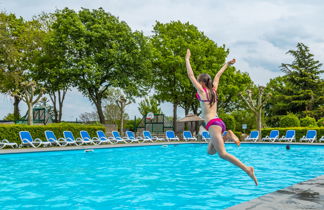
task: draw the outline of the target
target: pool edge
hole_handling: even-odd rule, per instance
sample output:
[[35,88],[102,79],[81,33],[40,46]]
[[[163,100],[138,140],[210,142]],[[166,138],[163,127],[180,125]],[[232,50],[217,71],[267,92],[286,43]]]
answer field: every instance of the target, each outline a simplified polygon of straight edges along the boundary
[[[155,142],[153,143],[145,143],[133,144],[129,143],[125,144],[116,144],[94,145],[83,145],[79,146],[59,147],[51,147],[29,148],[23,148],[5,149],[1,149],[0,151],[0,155],[11,154],[29,153],[44,152],[70,151],[78,150],[97,149],[121,148],[128,147],[135,147],[150,146],[169,145],[190,144],[207,144],[207,142]],[[324,146],[324,143],[309,143],[287,142],[241,142],[241,144],[250,144],[271,145],[297,145],[318,146]],[[226,142],[226,144],[235,144],[232,142]]]
[[264,210],[271,209],[283,209],[287,210],[304,209],[324,209],[324,187],[323,189],[324,181],[324,174],[315,178],[307,180],[276,191],[259,197],[249,201],[227,208],[227,210],[238,210],[247,209],[251,210],[255,209],[260,209]]

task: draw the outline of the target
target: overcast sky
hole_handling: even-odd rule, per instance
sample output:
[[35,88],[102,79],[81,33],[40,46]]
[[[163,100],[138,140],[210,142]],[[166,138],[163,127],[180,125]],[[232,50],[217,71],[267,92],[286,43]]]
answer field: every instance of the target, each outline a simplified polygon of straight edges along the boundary
[[[185,1],[175,0],[45,0],[0,0],[0,6],[1,10],[29,19],[43,11],[49,12],[66,7],[77,10],[82,7],[93,9],[101,7],[112,14],[127,22],[133,30],[141,30],[147,35],[151,34],[152,28],[156,20],[165,23],[173,20],[188,21],[196,26],[219,45],[225,44],[230,50],[230,58],[236,57],[237,61],[236,67],[242,71],[247,72],[255,83],[264,85],[272,78],[282,74],[279,68],[280,64],[290,62],[291,58],[285,54],[290,49],[294,49],[298,41],[302,42],[309,46],[316,59],[324,64],[324,1],[318,0],[303,1],[299,0],[273,0],[269,1],[263,0],[229,0],[225,1],[215,0],[189,0]],[[75,89],[67,95],[63,110],[64,120],[75,120],[81,113],[96,110],[92,104]],[[11,98],[0,94],[0,120],[5,115],[13,110]],[[127,110],[131,117],[138,115],[137,104],[129,105]],[[162,111],[168,115],[172,115],[172,106],[166,102],[162,107]],[[26,106],[21,103],[22,114],[26,113]],[[183,110],[179,109],[179,115],[183,117]]]

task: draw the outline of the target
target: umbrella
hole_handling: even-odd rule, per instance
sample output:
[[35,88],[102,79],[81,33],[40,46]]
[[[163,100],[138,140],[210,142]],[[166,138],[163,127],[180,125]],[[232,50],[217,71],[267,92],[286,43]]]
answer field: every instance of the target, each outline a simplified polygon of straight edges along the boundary
[[194,122],[199,121],[203,121],[205,120],[200,117],[194,114],[189,114],[183,118],[178,120],[178,122]]
[[192,122],[196,122],[203,121],[205,120],[200,117],[194,114],[189,114],[183,118],[178,120],[178,122],[190,122],[190,127],[191,129],[189,130],[193,131],[191,130],[192,128]]

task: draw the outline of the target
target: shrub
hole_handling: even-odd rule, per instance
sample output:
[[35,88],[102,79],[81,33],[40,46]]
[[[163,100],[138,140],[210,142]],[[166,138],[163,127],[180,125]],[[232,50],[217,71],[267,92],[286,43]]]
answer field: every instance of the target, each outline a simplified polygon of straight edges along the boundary
[[317,125],[320,127],[324,127],[324,117],[320,118],[317,122]]
[[306,117],[301,119],[300,122],[301,127],[317,127],[317,124],[315,119],[311,117],[307,116]]
[[19,136],[19,131],[29,131],[34,139],[36,138],[40,138],[41,140],[45,140],[45,138],[44,131],[49,130],[53,131],[55,134],[57,138],[59,138],[63,137],[63,131],[67,130],[72,132],[75,138],[76,138],[80,136],[79,132],[82,130],[85,130],[89,132],[90,136],[96,136],[96,131],[99,130],[104,130],[105,132],[105,127],[102,125],[86,125],[82,124],[62,123],[53,123],[55,124],[41,125],[19,125],[17,124],[13,125],[3,124],[5,125],[0,125],[0,140],[4,139],[8,139],[9,141],[18,143],[19,145],[21,142]]
[[288,114],[288,115],[281,117],[279,122],[279,126],[282,127],[298,127],[300,126],[300,122],[297,116],[293,114]]
[[295,135],[296,141],[299,141],[301,137],[305,136],[308,129],[309,130],[316,130],[317,132],[317,139],[324,135],[324,127],[288,127],[286,128],[263,128],[261,134],[262,132],[262,137],[269,136],[271,130],[278,130],[279,132],[279,136],[280,138],[285,135],[287,130],[295,130],[296,132],[296,137]]
[[221,113],[220,118],[223,120],[226,125],[227,130],[233,130],[233,131],[235,130],[235,126],[236,122],[234,117],[232,115],[226,114],[222,114]]

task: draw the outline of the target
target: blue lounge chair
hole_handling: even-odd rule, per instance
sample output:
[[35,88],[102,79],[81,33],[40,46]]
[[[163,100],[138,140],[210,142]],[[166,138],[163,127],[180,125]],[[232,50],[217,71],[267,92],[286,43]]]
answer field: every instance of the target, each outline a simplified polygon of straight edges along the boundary
[[69,144],[76,144],[74,145],[82,144],[82,139],[80,138],[76,138],[75,140],[73,133],[70,131],[63,131],[63,134],[64,138],[68,143]]
[[192,135],[191,131],[183,131],[183,138],[185,141],[189,141],[192,140],[197,141],[197,138]]
[[139,142],[139,140],[143,140],[143,138],[141,137],[136,137],[134,133],[135,132],[130,131],[126,131],[126,135],[128,140],[131,140],[129,141],[133,143],[134,142],[140,143]]
[[104,143],[108,143],[113,144],[115,142],[117,142],[111,137],[107,137],[103,131],[99,130],[96,132],[99,140],[98,144]]
[[45,148],[45,146],[50,146],[51,144],[51,142],[45,141],[43,141],[40,139],[39,138],[33,139],[30,133],[28,132],[30,131],[20,131],[19,133],[19,137],[20,137],[22,144],[21,142],[21,146],[23,146],[27,145],[31,146],[35,148],[41,146],[42,144]]
[[100,140],[96,137],[91,138],[88,132],[84,130],[82,130],[81,132],[80,130],[80,135],[82,142],[82,144],[93,144],[95,145],[98,141],[98,144]]
[[209,142],[211,139],[210,133],[208,131],[204,131],[200,134],[202,135],[202,139],[207,142]]
[[287,130],[285,136],[281,136],[283,137],[279,138],[279,141],[285,141],[289,142],[296,141],[295,136],[295,130]]
[[274,142],[279,139],[279,131],[277,130],[271,130],[270,135],[263,138],[262,137],[262,141],[269,141]]
[[222,135],[223,137],[227,135],[227,131],[224,131]]
[[169,130],[165,132],[167,141],[173,141],[171,140],[179,141],[179,138],[175,135],[174,131],[170,130]]
[[65,146],[69,144],[68,143],[65,139],[61,138],[57,139],[53,131],[47,130],[45,132],[45,136],[48,142],[51,142],[51,145]]
[[247,141],[252,141],[256,142],[257,141],[259,136],[259,132],[257,131],[251,131],[250,135],[244,139]]
[[144,132],[143,130],[143,142],[147,141],[151,142],[156,141],[165,141],[165,139],[157,137],[158,136],[152,136],[150,132],[150,131],[145,130]]
[[305,137],[304,135],[300,140],[301,141],[307,141],[311,143],[314,143],[312,142],[316,141],[317,131],[315,130],[308,130]]
[[18,144],[16,143],[12,143],[7,140],[8,139],[2,139],[4,140],[0,141],[0,149],[1,149],[7,146],[11,146],[12,148],[17,147],[18,147]]
[[130,143],[130,140],[124,137],[124,138],[121,137],[118,131],[112,131],[112,134],[114,139],[118,144],[120,142],[127,143],[128,140]]

